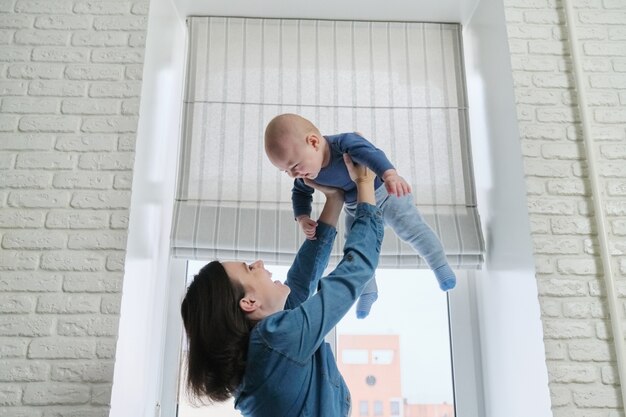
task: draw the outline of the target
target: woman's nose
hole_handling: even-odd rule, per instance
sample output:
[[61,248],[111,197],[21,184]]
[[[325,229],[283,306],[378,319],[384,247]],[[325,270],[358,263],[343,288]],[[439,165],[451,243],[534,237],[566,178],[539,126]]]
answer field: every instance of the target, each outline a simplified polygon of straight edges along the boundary
[[264,264],[262,260],[258,260],[253,263],[253,268],[259,268],[259,267],[263,268],[264,266]]

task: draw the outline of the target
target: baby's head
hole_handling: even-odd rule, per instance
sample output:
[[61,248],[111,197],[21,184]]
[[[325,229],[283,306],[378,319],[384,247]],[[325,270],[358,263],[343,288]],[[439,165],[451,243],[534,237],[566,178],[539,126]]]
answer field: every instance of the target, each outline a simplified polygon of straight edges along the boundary
[[265,129],[265,151],[272,164],[292,177],[301,178],[316,179],[324,160],[325,140],[318,129],[308,120],[296,114],[282,114],[271,120]]

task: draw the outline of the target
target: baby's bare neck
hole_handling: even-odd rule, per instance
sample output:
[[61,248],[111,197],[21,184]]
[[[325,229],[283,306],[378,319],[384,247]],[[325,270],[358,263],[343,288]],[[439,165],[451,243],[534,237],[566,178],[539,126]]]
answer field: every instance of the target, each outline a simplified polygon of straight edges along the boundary
[[324,168],[328,166],[331,158],[330,147],[327,140],[326,139],[323,135],[320,135],[320,145],[322,149],[323,155],[322,168]]

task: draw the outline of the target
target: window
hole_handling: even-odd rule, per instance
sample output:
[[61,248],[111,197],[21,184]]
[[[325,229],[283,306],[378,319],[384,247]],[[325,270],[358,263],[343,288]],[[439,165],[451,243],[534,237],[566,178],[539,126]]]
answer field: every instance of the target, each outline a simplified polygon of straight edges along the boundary
[[[291,181],[270,166],[257,142],[248,139],[261,137],[266,122],[279,112],[297,112],[314,121],[325,133],[358,129],[386,152],[412,184],[423,215],[442,239],[453,268],[475,268],[482,263],[483,244],[476,208],[468,141],[467,112],[459,25],[451,24],[316,21],[190,17],[189,83],[185,100],[185,131],[172,237],[172,255],[178,258],[212,258],[252,260],[260,256],[266,263],[289,264],[302,238],[293,220],[289,192]],[[429,270],[379,270],[380,297],[368,319],[356,323],[352,312],[338,327],[338,353],[345,379],[355,380],[372,391],[390,389],[394,398],[406,398],[408,403],[453,403],[447,301]],[[387,232],[379,264],[383,268],[426,266],[411,249]],[[340,257],[342,244],[339,237],[331,264]],[[417,329],[424,343],[412,343]],[[391,396],[379,399],[381,411]],[[463,271],[457,270],[459,281],[463,281]],[[432,363],[438,363],[438,371],[431,371]],[[319,205],[321,199],[317,192],[314,204]],[[304,50],[315,51],[315,55],[300,53]],[[338,236],[344,236],[341,222]],[[346,345],[361,337],[360,343]],[[353,404],[362,401],[353,395]],[[383,288],[385,280],[394,284]]]
[[387,365],[392,363],[394,356],[394,351],[389,349],[385,350],[372,350],[372,363],[375,364]]
[[[451,409],[454,402],[447,306],[447,297],[438,287],[435,279],[430,271],[417,271],[380,269],[377,273],[379,290],[379,297],[372,309],[370,316],[363,320],[356,320],[354,306],[337,326],[337,340],[338,366],[351,392],[354,417],[358,409],[359,416],[370,416],[369,404],[372,398],[381,398],[373,403],[373,416],[383,415],[384,403],[390,403],[391,416],[401,416],[402,399],[406,400],[406,407],[434,406],[444,404]],[[197,408],[190,404],[181,386],[178,417],[194,417],[202,409],[208,415],[231,417],[241,417],[240,413],[236,411],[232,400],[226,403]],[[288,266],[265,265],[272,272],[275,279],[286,279]],[[188,261],[188,283],[205,263],[204,261]],[[467,278],[460,274],[459,281]]]
[[359,402],[359,416],[369,416],[369,405],[368,401],[362,400],[360,401]]
[[342,362],[345,364],[368,364],[368,351],[363,349],[346,349],[342,351]]
[[[405,400],[407,409],[448,404],[454,404],[454,385],[452,373],[450,333],[447,295],[439,289],[433,273],[427,270],[411,270],[377,269],[378,297],[368,317],[362,320],[357,319],[354,306],[337,326],[337,351],[343,360],[345,352],[352,352],[358,349],[370,352],[371,362],[357,364],[340,361],[338,366],[349,388],[354,402],[376,398],[381,401],[381,405],[394,403],[400,414],[401,399]],[[457,278],[462,281],[468,278],[459,270]]]
[[400,416],[400,402],[397,400],[393,400],[391,401],[390,402],[390,408],[391,416]]
[[383,402],[378,400],[377,400],[375,401],[374,402],[374,416],[382,416],[383,414]]

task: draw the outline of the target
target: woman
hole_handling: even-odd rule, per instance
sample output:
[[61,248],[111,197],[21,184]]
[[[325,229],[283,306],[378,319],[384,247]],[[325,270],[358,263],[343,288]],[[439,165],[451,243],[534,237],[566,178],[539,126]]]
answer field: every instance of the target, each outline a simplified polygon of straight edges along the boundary
[[[335,227],[343,204],[341,191],[308,183],[326,194],[326,202],[318,222],[315,240],[304,240],[291,268],[285,284],[271,280],[271,273],[265,269],[262,261],[247,264],[239,262],[211,262],[199,271],[189,288],[180,308],[188,338],[187,385],[194,396],[220,402],[234,395],[235,406],[244,416],[265,417],[292,417],[301,416],[324,417],[347,416],[350,408],[349,391],[337,368],[336,361],[324,337],[338,323],[358,297],[377,266],[383,232],[381,213],[375,206],[374,176],[367,168],[353,164],[348,156],[344,155],[352,180],[357,184],[358,202],[354,224],[344,248],[344,257],[328,278],[320,281],[321,274],[327,265],[336,233]],[[313,295],[319,283],[321,288]]]

